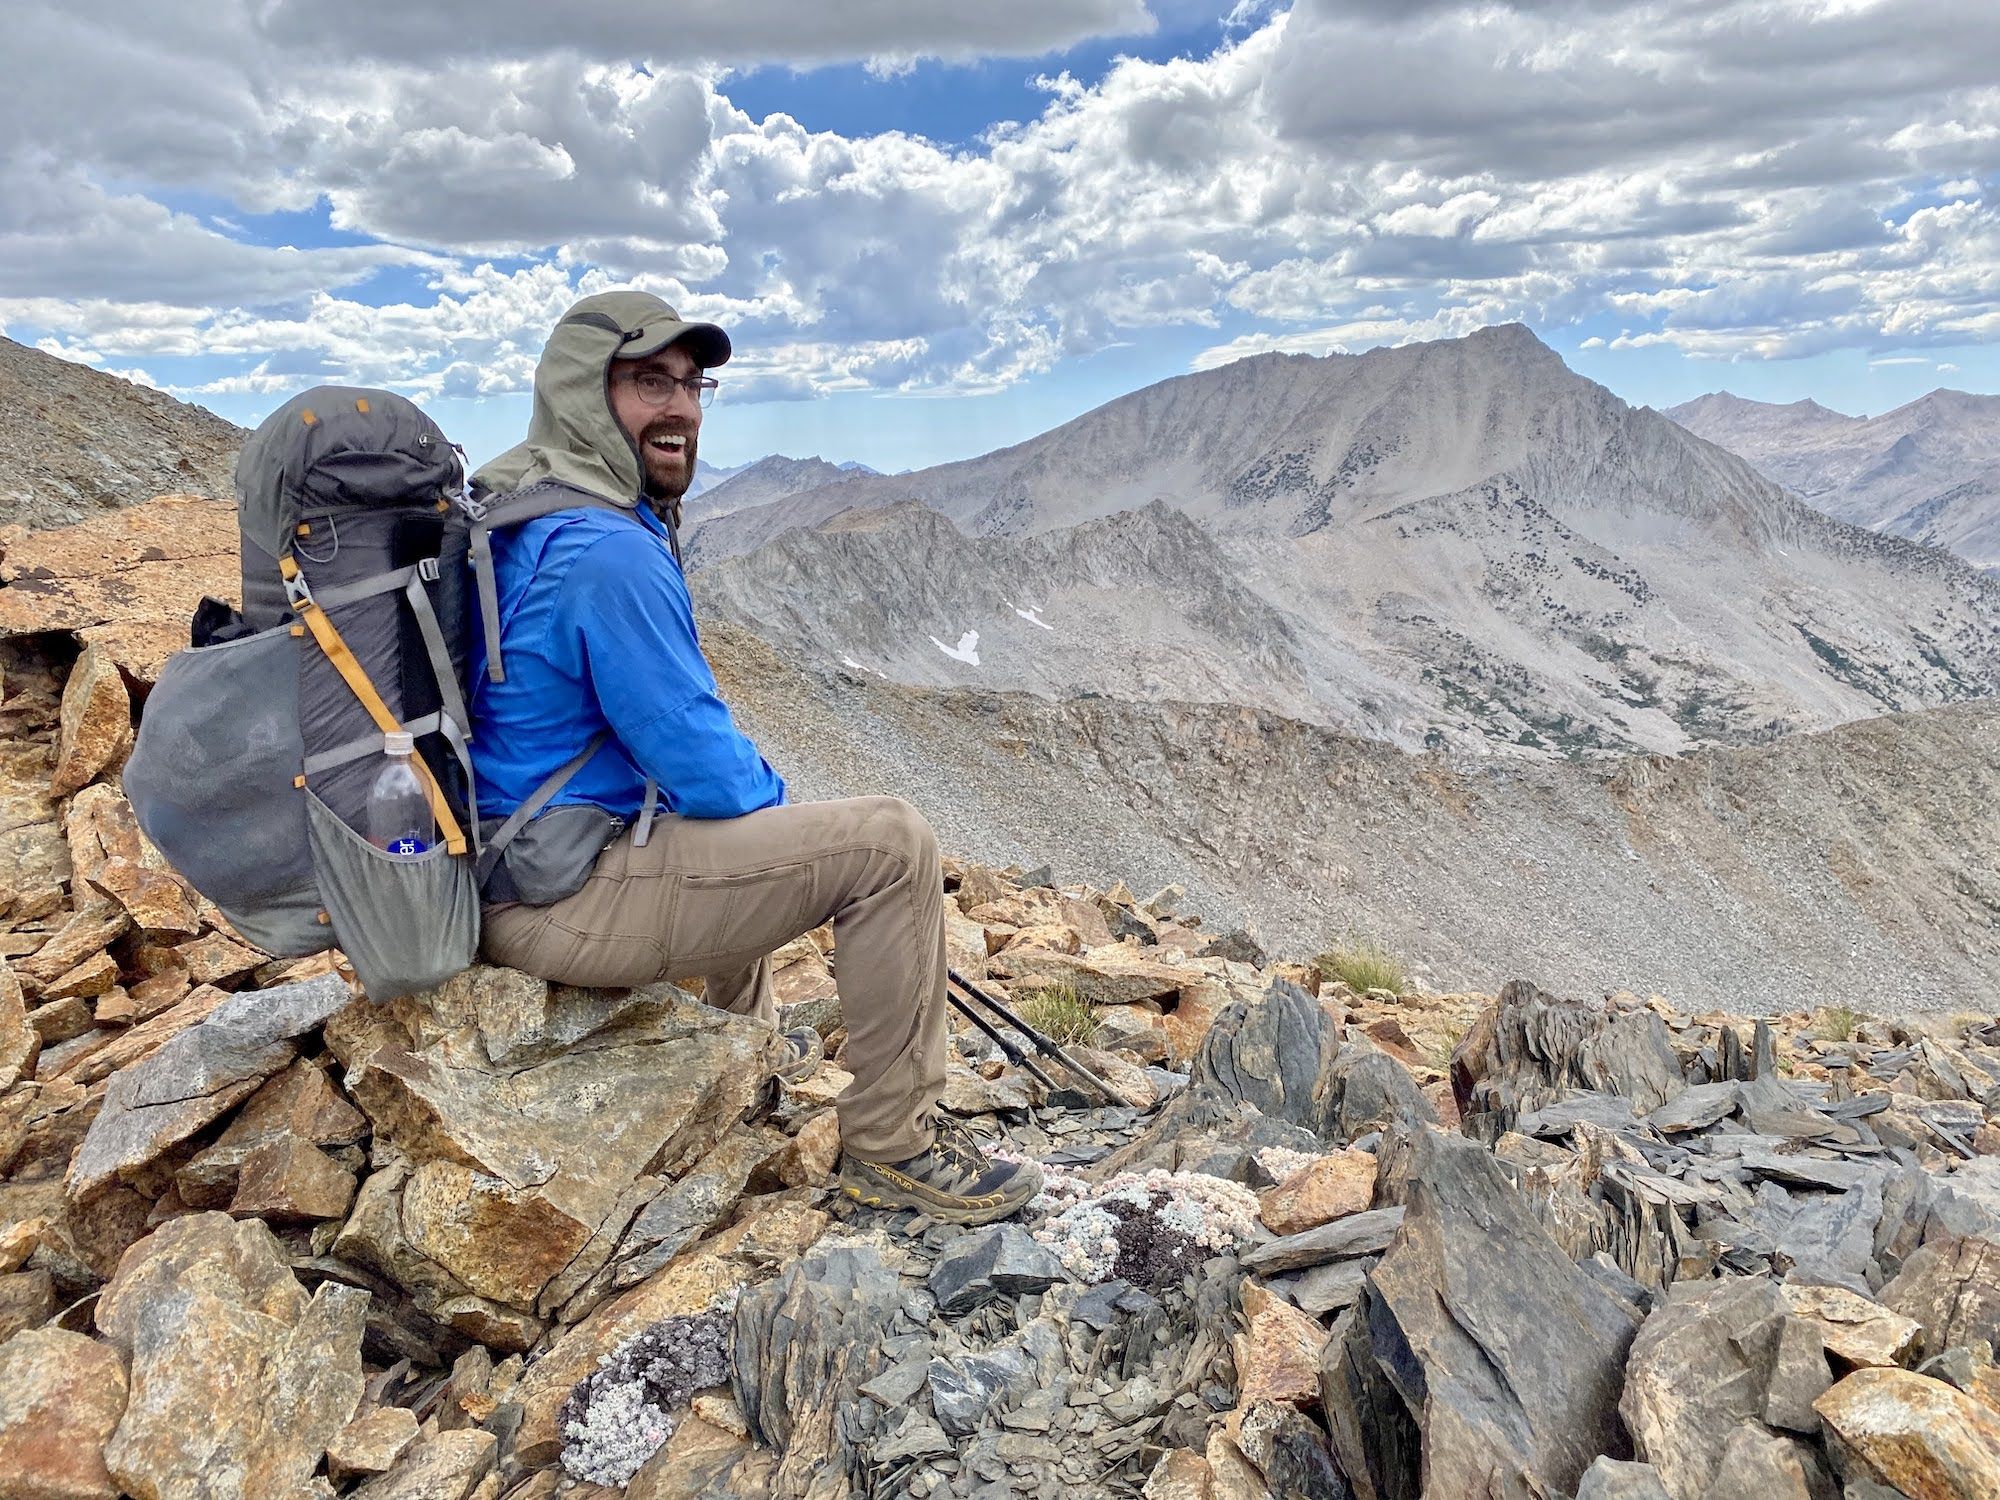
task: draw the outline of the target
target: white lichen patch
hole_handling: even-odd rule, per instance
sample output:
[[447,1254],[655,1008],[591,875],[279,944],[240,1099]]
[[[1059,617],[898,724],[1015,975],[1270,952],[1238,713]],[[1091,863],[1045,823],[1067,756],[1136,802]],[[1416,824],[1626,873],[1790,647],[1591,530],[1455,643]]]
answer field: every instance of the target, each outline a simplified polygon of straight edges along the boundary
[[560,1418],[562,1467],[577,1480],[622,1488],[669,1438],[696,1392],[725,1384],[729,1378],[737,1289],[730,1289],[701,1314],[669,1318],[646,1329],[600,1358],[598,1369],[577,1384],[565,1402]]
[[1097,1185],[1061,1167],[1047,1167],[1042,1190],[1029,1209],[1049,1216],[1030,1232],[1079,1279],[1094,1284],[1139,1269],[1120,1266],[1121,1256],[1130,1257],[1139,1245],[1166,1236],[1192,1250],[1211,1255],[1237,1249],[1256,1234],[1258,1202],[1254,1194],[1242,1186],[1207,1174],[1153,1170],[1143,1173],[1120,1173]]

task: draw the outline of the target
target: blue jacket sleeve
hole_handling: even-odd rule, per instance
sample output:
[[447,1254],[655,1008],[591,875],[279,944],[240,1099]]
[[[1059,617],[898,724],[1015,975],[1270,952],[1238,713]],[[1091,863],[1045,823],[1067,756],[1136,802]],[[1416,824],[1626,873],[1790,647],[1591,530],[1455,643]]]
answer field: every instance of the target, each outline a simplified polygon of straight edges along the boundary
[[784,802],[784,783],[734,722],[699,646],[684,577],[663,543],[624,531],[594,543],[568,574],[559,608],[580,641],[587,671],[604,716],[632,760],[658,784],[667,807],[684,818],[730,818]]

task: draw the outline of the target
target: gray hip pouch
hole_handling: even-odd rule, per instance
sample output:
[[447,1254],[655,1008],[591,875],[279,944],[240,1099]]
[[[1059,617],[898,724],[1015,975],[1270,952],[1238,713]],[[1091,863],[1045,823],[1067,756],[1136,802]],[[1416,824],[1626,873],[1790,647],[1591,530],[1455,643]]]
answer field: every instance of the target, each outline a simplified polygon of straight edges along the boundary
[[[603,851],[624,832],[626,821],[598,807],[575,803],[545,810],[522,827],[508,843],[484,883],[481,894],[488,903],[517,902],[539,906],[554,904],[577,892],[588,879]],[[490,838],[506,820],[494,819],[482,821],[481,838]]]

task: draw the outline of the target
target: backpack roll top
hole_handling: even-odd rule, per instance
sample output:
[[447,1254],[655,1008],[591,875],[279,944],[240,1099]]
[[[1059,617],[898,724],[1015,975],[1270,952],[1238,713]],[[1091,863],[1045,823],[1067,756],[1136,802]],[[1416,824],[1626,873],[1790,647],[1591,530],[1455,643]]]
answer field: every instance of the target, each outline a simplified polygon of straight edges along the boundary
[[[286,955],[340,946],[373,999],[427,989],[472,963],[478,943],[477,804],[465,703],[466,533],[456,503],[463,490],[463,465],[443,434],[412,402],[388,392],[325,386],[299,395],[271,415],[247,441],[237,468],[244,575],[243,638],[177,653],[153,690],[126,780],[142,825],[171,861],[255,943]],[[435,822],[436,840],[420,853],[389,853],[364,837],[371,790],[385,763],[385,732],[412,733],[418,751],[410,760]]]

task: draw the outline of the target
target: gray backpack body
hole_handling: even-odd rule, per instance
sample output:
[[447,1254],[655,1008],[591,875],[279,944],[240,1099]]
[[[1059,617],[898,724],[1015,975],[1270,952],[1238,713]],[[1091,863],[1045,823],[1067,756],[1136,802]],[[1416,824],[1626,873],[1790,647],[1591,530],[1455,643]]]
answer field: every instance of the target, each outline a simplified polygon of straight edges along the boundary
[[[193,645],[170,658],[148,698],[123,783],[141,826],[166,857],[249,940],[269,953],[296,957],[339,946],[372,999],[428,989],[473,963],[479,942],[481,879],[517,831],[598,748],[601,738],[548,780],[519,816],[481,833],[467,706],[467,643],[476,618],[491,614],[487,530],[596,500],[570,491],[484,507],[467,496],[462,458],[433,422],[405,398],[382,391],[325,386],[294,397],[247,440],[237,468],[243,575],[242,613],[208,600],[194,620]],[[392,857],[362,837],[367,798],[383,762],[384,731],[408,730],[440,836],[426,854]]]

